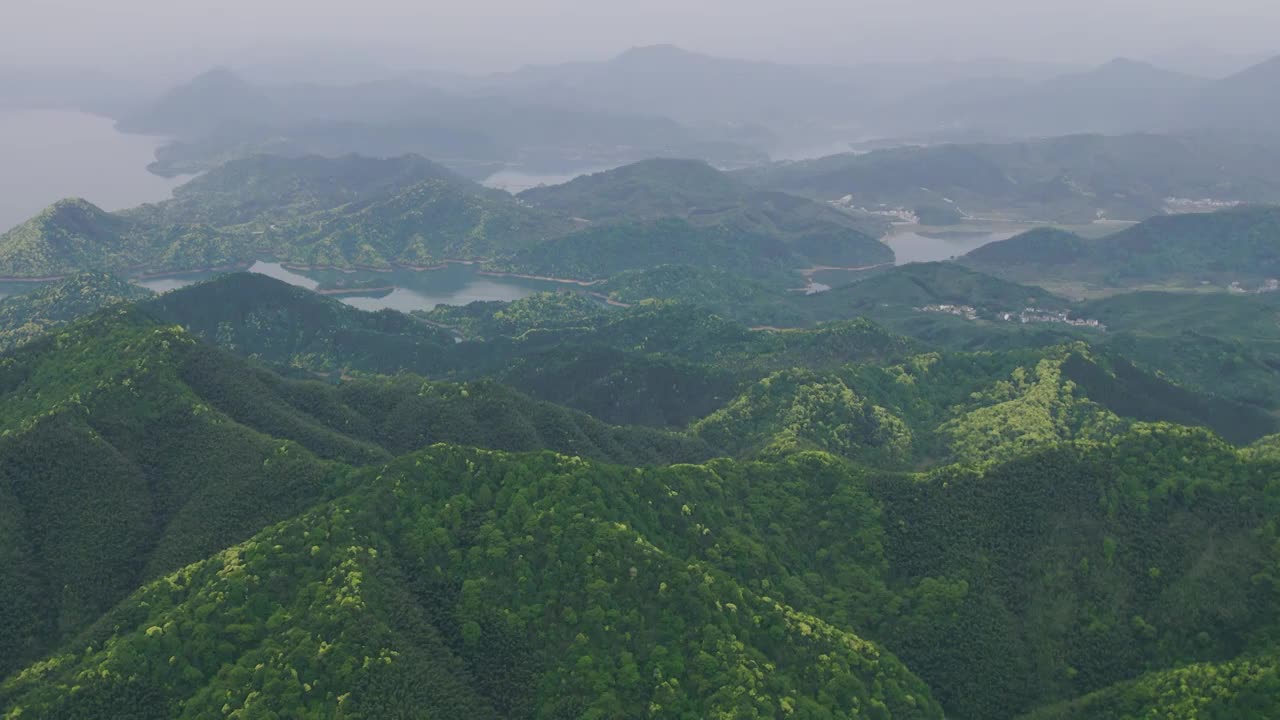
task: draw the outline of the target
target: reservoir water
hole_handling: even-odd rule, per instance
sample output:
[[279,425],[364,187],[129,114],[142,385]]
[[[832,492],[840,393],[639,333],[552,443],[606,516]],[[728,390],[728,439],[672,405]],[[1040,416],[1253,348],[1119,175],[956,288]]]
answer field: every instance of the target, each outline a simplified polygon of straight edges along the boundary
[[167,198],[182,179],[167,179],[149,173],[146,169],[163,139],[118,133],[110,119],[79,112],[52,110],[0,110],[0,218],[0,233],[23,222],[57,200],[68,197],[81,197],[107,210],[117,210]]
[[894,250],[897,264],[942,261],[961,256],[977,248],[992,242],[1008,239],[1017,233],[1013,231],[953,230],[923,231],[918,230],[895,230],[885,237],[884,242]]
[[[365,293],[337,296],[345,303],[363,310],[393,309],[403,312],[432,309],[441,304],[464,305],[476,301],[512,301],[540,292],[577,288],[559,283],[481,274],[474,265],[450,264],[441,269],[425,271],[397,270],[386,272],[363,271],[348,273],[333,271],[296,271],[285,268],[279,263],[257,262],[248,270],[313,290],[340,282],[346,284],[361,283],[376,289]],[[165,292],[215,277],[219,273],[189,273],[145,280],[138,283],[156,292]]]
[[503,170],[491,175],[483,181],[484,185],[516,194],[537,187],[564,184],[582,175],[591,174],[611,169],[607,167],[586,169],[563,173],[534,173],[511,169]]

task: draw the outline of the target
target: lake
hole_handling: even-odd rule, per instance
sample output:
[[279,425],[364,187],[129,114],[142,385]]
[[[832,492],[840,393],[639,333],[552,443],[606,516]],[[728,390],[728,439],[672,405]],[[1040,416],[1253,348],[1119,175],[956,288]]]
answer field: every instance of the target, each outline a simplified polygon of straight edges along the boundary
[[[399,311],[430,310],[441,304],[464,305],[476,301],[513,301],[539,292],[577,288],[566,284],[516,278],[482,275],[473,265],[451,264],[442,269],[425,271],[397,270],[386,272],[291,271],[278,263],[258,262],[248,269],[313,291],[323,283],[344,282],[367,282],[378,287],[395,287],[390,293],[378,293],[337,296],[341,301],[359,309],[372,311],[390,309]],[[188,273],[139,281],[140,285],[157,292],[165,292],[213,278],[218,273]]]
[[482,184],[494,188],[517,194],[526,190],[545,185],[547,186],[564,184],[582,175],[591,174],[612,169],[608,167],[587,169],[566,173],[545,174],[541,173],[532,173],[510,169],[500,171],[483,180]]
[[941,261],[960,256],[989,243],[1007,239],[1018,233],[1011,231],[992,232],[988,231],[940,230],[936,231],[902,230],[896,229],[883,239],[887,245],[894,250],[897,264]]
[[116,131],[110,119],[73,111],[43,110],[0,110],[0,218],[0,233],[23,222],[57,200],[68,197],[81,197],[107,210],[117,210],[168,198],[183,179],[166,179],[149,173],[145,167],[153,161],[155,149],[165,141],[161,138],[123,134]]

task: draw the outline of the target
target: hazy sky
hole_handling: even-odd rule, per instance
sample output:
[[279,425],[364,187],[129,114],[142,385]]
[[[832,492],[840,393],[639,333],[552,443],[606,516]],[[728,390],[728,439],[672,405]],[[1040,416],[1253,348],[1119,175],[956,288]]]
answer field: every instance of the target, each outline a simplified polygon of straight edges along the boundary
[[0,56],[38,61],[91,62],[113,65],[123,60],[154,62],[161,57],[177,66],[236,61],[237,57],[283,55],[329,47],[361,52],[382,62],[479,70],[503,69],[522,63],[605,57],[630,46],[668,42],[716,54],[790,61],[848,63],[880,59],[1006,57],[1089,63],[1118,55],[1145,56],[1182,48],[1208,48],[1231,53],[1254,53],[1280,46],[1280,2],[1273,0],[213,0],[0,0]]

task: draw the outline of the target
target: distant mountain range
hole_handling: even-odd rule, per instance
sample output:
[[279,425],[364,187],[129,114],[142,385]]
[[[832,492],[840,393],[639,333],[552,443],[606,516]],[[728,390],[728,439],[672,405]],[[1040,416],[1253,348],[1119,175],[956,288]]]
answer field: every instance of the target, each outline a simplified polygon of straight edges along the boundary
[[118,126],[127,131],[166,135],[175,141],[160,151],[153,172],[179,174],[206,169],[229,159],[259,152],[338,155],[350,153],[385,156],[414,153],[432,156],[459,170],[482,176],[507,163],[547,171],[625,163],[656,155],[698,157],[728,166],[761,160],[764,153],[737,141],[731,134],[703,132],[652,112],[558,106],[544,98],[506,97],[488,93],[459,94],[400,79],[341,86],[307,84],[255,85],[226,68],[216,68],[166,92],[154,101],[120,117]]
[[912,209],[922,206],[948,206],[976,216],[991,213],[1030,220],[1081,223],[1101,218],[1140,221],[1176,208],[1180,201],[1280,202],[1280,145],[1256,134],[1221,131],[1198,131],[1173,135],[1133,134],[1119,136],[1077,135],[1001,144],[972,143],[901,147],[862,153],[847,153],[805,161],[776,164],[743,170],[735,176],[755,186],[829,200],[842,200],[851,207]]
[[1280,208],[1272,206],[1238,207],[1218,212],[1157,217],[1101,239],[1087,240],[1068,232],[1051,229],[1039,229],[976,249],[962,258],[962,262],[983,271],[1026,281],[1068,281],[1108,287],[1129,287],[1150,284],[1197,285],[1204,282],[1219,286],[1240,282],[1242,289],[1253,289],[1266,281],[1280,280]]
[[1069,73],[1035,83],[992,83],[973,92],[970,97],[958,97],[942,88],[933,99],[916,97],[915,102],[901,109],[887,108],[886,117],[906,126],[899,133],[982,131],[996,137],[1016,138],[1081,133],[1107,133],[1158,132],[1215,129],[1280,131],[1280,122],[1273,110],[1280,102],[1280,57],[1265,60],[1221,79],[1209,79],[1166,69],[1142,61],[1119,58],[1087,71]]
[[154,170],[166,174],[192,172],[256,152],[430,156],[477,177],[509,164],[551,172],[616,165],[654,156],[696,157],[720,166],[743,165],[771,155],[790,156],[877,138],[915,141],[983,139],[996,141],[1065,134],[1152,132],[1200,129],[1245,129],[1280,133],[1275,111],[1280,59],[1263,60],[1241,69],[1252,57],[1182,53],[1142,60],[1119,58],[1093,68],[1000,59],[867,64],[848,66],[797,65],[716,57],[667,44],[633,48],[606,60],[530,66],[480,77],[435,73],[397,74],[385,69],[321,73],[252,64],[239,71],[218,67],[143,102],[117,80],[90,73],[46,72],[35,86],[24,71],[0,72],[0,105],[26,103],[89,108],[112,113],[127,130],[167,134],[175,142],[161,152]]
[[422,268],[458,260],[485,262],[487,269],[581,280],[601,279],[617,272],[672,262],[666,251],[684,253],[687,262],[706,268],[728,267],[793,287],[801,281],[794,271],[819,265],[861,266],[892,262],[893,252],[877,240],[885,224],[786,193],[757,190],[698,160],[652,160],[583,178],[564,186],[532,190],[518,197],[474,183],[440,165],[417,156],[380,159],[349,155],[337,158],[258,155],[226,163],[177,188],[172,199],[111,214],[82,199],[64,199],[0,237],[0,276],[29,279],[62,276],[90,269],[136,274],[244,266],[266,258],[306,267],[389,269],[394,266]]
[[1280,103],[1280,57],[1218,79],[1186,74],[1137,60],[1117,59],[1092,69],[1002,60],[870,64],[850,67],[795,65],[714,57],[668,45],[632,48],[608,60],[532,66],[479,77],[377,73],[378,79],[339,84],[291,81],[296,74],[252,70],[257,82],[230,68],[213,68],[144,102],[118,89],[118,81],[101,80],[101,90],[90,92],[89,74],[51,73],[44,89],[0,71],[0,101],[86,107],[112,113],[122,130],[170,136],[151,169],[165,175],[191,173],[255,153],[394,156],[410,153],[432,157],[476,179],[508,166],[549,173],[620,165],[655,156],[697,158],[721,167],[734,167],[877,138],[898,142],[979,139],[996,141],[1077,133],[1119,133],[1227,129],[1280,134],[1275,106]]

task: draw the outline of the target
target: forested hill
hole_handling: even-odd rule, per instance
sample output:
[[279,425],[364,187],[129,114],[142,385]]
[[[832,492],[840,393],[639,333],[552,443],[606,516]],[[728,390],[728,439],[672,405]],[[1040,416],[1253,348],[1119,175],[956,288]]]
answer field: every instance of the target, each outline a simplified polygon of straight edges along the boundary
[[11,296],[0,300],[0,352],[11,349],[41,336],[49,331],[109,306],[151,298],[152,292],[108,273],[81,273],[60,282],[41,287],[29,293]]
[[213,226],[233,226],[276,218],[307,215],[385,196],[424,182],[439,181],[469,186],[479,194],[485,190],[445,168],[422,157],[409,155],[393,158],[374,158],[352,155],[335,158],[257,155],[235,160],[201,174],[174,189],[172,200],[148,204],[120,214],[158,224],[205,224]]
[[[1170,384],[1112,351],[1078,342],[991,352],[934,351],[858,319],[798,331],[755,331],[686,303],[649,301],[618,309],[569,293],[440,310],[418,317],[364,312],[266,277],[234,274],[129,306],[110,306],[0,356],[0,714],[28,716],[198,716],[221,711],[387,717],[424,707],[464,708],[479,717],[780,715],[939,718],[1092,717],[1111,708],[1180,708],[1181,698],[1262,719],[1275,655],[1277,462],[1272,415]],[[867,292],[904,305],[927,298],[1022,303],[1034,289],[982,279],[961,267],[917,265],[870,279]],[[1121,324],[1149,306],[1098,303],[1088,306]],[[116,281],[102,276],[59,291],[89,300]],[[1221,673],[1237,679],[1219,693],[1194,689]],[[472,338],[460,343],[430,321]]]
[[[1273,502],[1274,461],[1240,453],[1206,433],[1169,426],[1135,426],[1100,443],[1040,439],[981,467],[949,466],[918,476],[863,470],[827,455],[773,443],[773,460],[630,470],[549,454],[509,456],[440,446],[386,461],[427,441],[411,431],[436,427],[439,439],[474,444],[482,437],[556,448],[556,435],[526,436],[508,403],[468,422],[466,407],[484,407],[486,388],[354,381],[335,389],[252,370],[176,331],[115,310],[4,358],[3,492],[9,495],[7,587],[20,589],[3,608],[10,671],[49,651],[52,658],[0,682],[0,708],[38,716],[137,711],[164,717],[229,705],[287,714],[329,708],[371,718],[432,702],[500,718],[592,709],[626,717],[637,707],[773,714],[788,706],[812,714],[870,706],[892,717],[1000,718],[1132,680],[1144,669],[1243,654],[1265,631],[1276,598],[1255,579],[1275,562],[1264,508]],[[967,394],[954,380],[988,361],[923,359],[881,371],[905,392]],[[637,462],[626,430],[614,429],[614,449],[562,446],[571,453]],[[1044,401],[1037,391],[990,407],[1019,416]],[[868,374],[850,382],[864,392],[878,385]],[[697,433],[739,414],[733,406]],[[797,409],[760,417],[802,419]],[[48,593],[75,577],[74,592]],[[1048,577],[1044,585],[1020,582],[1028,574]],[[728,436],[751,442],[746,424]],[[755,693],[723,693],[725,687],[755,687]],[[1062,625],[1061,615],[1094,619]]]
[[373,160],[350,156],[333,159],[313,157],[289,158],[258,156],[217,167],[177,190],[173,199],[112,215],[81,200],[62,201],[0,237],[0,276],[29,278],[67,275],[87,269],[134,273],[187,270],[246,265],[263,258],[314,266],[388,268],[393,265],[428,266],[450,259],[492,257],[577,228],[577,222],[527,207],[507,194],[479,186],[419,157]]
[[873,266],[893,261],[893,251],[876,239],[884,224],[799,197],[750,189],[702,162],[659,159],[516,197],[469,181],[423,158],[283,157],[261,155],[228,162],[176,189],[173,199],[111,214],[81,200],[64,200],[0,237],[0,276],[28,279],[58,277],[89,269],[134,274],[244,267],[257,260],[274,260],[305,267],[387,270],[393,267],[430,268],[451,260],[485,261],[487,269],[588,281],[680,260],[693,266],[751,274],[780,289],[803,284],[796,271],[816,266]]
[[1117,135],[1069,135],[1010,143],[960,143],[896,148],[835,155],[811,160],[778,163],[735,172],[734,176],[752,185],[828,200],[846,199],[851,207],[872,208],[882,204],[909,210],[920,207],[951,207],[971,215],[991,215],[1067,223],[1088,223],[1101,218],[1140,221],[1165,212],[1171,199],[1280,203],[1280,154],[1272,141],[1229,132],[1198,132],[1178,135],[1133,134]]
[[962,258],[964,263],[984,271],[1030,280],[1068,280],[1117,287],[1154,283],[1180,283],[1193,286],[1204,280],[1220,287],[1237,281],[1255,287],[1267,279],[1280,278],[1280,208],[1269,206],[1248,206],[1213,212],[1156,217],[1096,241],[1088,241],[1061,231],[1038,230],[978,248]]
[[738,204],[749,194],[750,189],[704,162],[678,159],[653,159],[598,173],[581,176],[561,185],[541,186],[520,193],[519,197],[530,203],[564,212],[572,212],[594,221],[643,220],[670,217],[686,217],[693,213],[721,211]]
[[584,175],[562,185],[535,188],[521,193],[519,198],[533,205],[601,223],[639,223],[678,218],[699,226],[722,226],[734,232],[774,237],[817,264],[848,266],[874,264],[892,261],[892,251],[874,240],[888,230],[886,222],[869,215],[840,211],[825,204],[785,193],[756,190],[698,160],[654,159],[591,175]]

